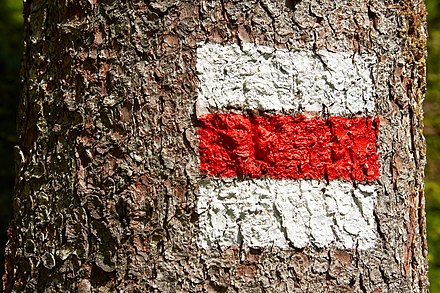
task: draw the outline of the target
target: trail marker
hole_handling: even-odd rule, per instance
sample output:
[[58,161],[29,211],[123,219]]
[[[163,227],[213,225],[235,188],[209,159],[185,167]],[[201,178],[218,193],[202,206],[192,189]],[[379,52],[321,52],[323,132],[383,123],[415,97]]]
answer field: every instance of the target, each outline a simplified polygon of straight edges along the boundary
[[377,139],[380,121],[374,118],[373,82],[371,72],[375,59],[368,55],[351,55],[343,53],[291,51],[249,44],[229,45],[205,44],[197,49],[197,73],[200,81],[197,105],[197,115],[202,124],[198,132],[200,143],[200,170],[208,176],[200,182],[198,206],[200,231],[199,242],[202,247],[226,247],[236,244],[254,247],[275,246],[300,248],[312,244],[318,247],[333,245],[343,248],[367,249],[373,246],[376,238],[376,225],[373,214],[376,195],[375,182],[379,177],[379,156],[377,152]]

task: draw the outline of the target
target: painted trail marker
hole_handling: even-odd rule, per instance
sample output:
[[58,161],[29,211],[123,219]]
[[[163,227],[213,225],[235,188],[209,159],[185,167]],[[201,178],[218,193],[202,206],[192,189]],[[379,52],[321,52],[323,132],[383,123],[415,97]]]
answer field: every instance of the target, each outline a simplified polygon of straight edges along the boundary
[[[374,118],[373,84],[370,71],[376,59],[367,55],[351,56],[343,53],[290,51],[248,44],[242,46],[206,44],[197,49],[197,71],[200,82],[197,104],[197,113],[201,126],[198,132],[200,143],[200,168],[208,178],[200,182],[198,206],[200,231],[199,242],[202,247],[226,247],[236,244],[254,247],[272,246],[301,248],[311,244],[320,247],[335,245],[339,247],[367,249],[375,245],[376,227],[373,211],[376,196],[375,182],[379,177],[379,158],[377,147],[379,120]],[[326,117],[319,116],[325,111]]]

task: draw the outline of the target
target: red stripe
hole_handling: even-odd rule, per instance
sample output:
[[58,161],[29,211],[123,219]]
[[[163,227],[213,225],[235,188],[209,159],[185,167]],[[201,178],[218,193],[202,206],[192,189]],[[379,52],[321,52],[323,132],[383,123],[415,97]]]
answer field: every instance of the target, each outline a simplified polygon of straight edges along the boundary
[[359,117],[352,118],[332,117],[325,119],[316,117],[312,118],[277,115],[254,117],[236,114],[209,114],[201,117],[201,127],[198,132],[200,140],[200,168],[210,176],[221,177],[231,177],[242,176],[254,178],[261,177],[269,177],[279,179],[298,179],[302,178],[335,180],[340,179],[362,181],[370,181],[378,179],[380,174],[377,147],[376,148],[379,123],[379,119]]

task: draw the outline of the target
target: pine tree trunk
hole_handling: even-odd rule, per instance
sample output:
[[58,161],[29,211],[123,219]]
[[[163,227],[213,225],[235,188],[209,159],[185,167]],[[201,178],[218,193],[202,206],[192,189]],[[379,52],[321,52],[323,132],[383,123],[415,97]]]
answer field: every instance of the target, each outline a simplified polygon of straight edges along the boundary
[[[22,74],[23,91],[18,119],[17,180],[14,202],[14,215],[8,233],[9,241],[6,252],[6,271],[2,282],[6,292],[345,292],[428,292],[423,182],[425,147],[422,131],[422,103],[425,89],[426,27],[424,1],[347,0],[339,1],[322,0],[190,1],[183,0],[143,1],[38,1],[25,1],[25,49]],[[201,86],[199,51],[205,44],[217,44],[219,48],[245,47],[249,43],[286,52],[305,52],[316,59],[319,53],[372,56],[371,79],[373,83],[374,115],[380,122],[377,143],[380,166],[373,212],[374,245],[364,249],[358,246],[342,247],[333,243],[318,245],[312,240],[303,246],[290,243],[287,247],[248,244],[239,239],[235,244],[201,245],[201,188],[210,175],[200,169],[198,128],[202,127],[197,102]],[[256,116],[265,114],[246,111]]]

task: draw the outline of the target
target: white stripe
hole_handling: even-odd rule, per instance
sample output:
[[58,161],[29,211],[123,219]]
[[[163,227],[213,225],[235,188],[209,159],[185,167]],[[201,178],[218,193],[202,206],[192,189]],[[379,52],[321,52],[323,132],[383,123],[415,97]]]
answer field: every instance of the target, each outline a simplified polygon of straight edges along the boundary
[[199,237],[199,245],[204,248],[215,247],[228,247],[234,245],[242,245],[250,247],[256,247],[275,246],[283,248],[290,246],[300,248],[310,245],[321,247],[332,245],[342,248],[348,249],[352,248],[367,249],[374,246],[376,237],[376,225],[373,214],[374,202],[376,197],[375,186],[358,184],[355,186],[348,182],[332,181],[328,184],[322,181],[312,180],[276,180],[267,178],[241,181],[234,179],[213,179],[200,182],[198,206],[200,232]]
[[361,54],[335,53],[324,51],[313,52],[309,51],[290,51],[246,43],[241,46],[233,45],[203,44],[197,50],[197,72],[199,80],[199,89],[196,107],[198,116],[217,110],[235,109],[242,110],[266,110],[304,112],[318,114],[324,111],[330,115],[342,116],[361,115],[374,116],[375,106],[373,93],[374,85],[371,77],[372,73],[372,66],[376,63],[376,59],[373,55]]

